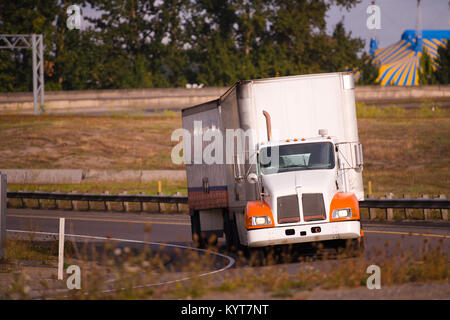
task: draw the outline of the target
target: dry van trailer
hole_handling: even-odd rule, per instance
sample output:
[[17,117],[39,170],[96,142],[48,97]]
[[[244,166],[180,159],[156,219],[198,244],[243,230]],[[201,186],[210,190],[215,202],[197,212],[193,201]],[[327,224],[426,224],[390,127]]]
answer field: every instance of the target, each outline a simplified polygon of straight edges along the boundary
[[[211,236],[220,237],[224,235],[229,246],[266,246],[279,244],[344,239],[360,239],[362,235],[359,219],[358,201],[363,199],[362,169],[363,165],[362,147],[358,138],[353,79],[350,73],[330,73],[243,81],[237,83],[218,99],[182,110],[182,121],[184,131],[184,154],[186,166],[189,204],[193,237],[203,243]],[[273,162],[281,162],[276,165],[261,165],[261,157],[275,150],[280,153]]]

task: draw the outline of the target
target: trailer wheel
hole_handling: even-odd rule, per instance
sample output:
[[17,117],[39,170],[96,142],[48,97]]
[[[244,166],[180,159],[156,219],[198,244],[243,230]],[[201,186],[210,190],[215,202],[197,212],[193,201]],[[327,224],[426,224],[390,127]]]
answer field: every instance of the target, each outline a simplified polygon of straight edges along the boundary
[[201,248],[205,248],[206,246],[206,242],[203,235],[202,236],[200,221],[200,217],[199,212],[195,210],[191,210],[190,212],[191,220],[191,229],[192,237],[194,244],[195,247]]
[[234,213],[230,213],[227,209],[224,212],[224,230],[226,241],[226,243],[228,250],[233,251],[237,251],[241,248],[240,243],[239,236],[235,219]]

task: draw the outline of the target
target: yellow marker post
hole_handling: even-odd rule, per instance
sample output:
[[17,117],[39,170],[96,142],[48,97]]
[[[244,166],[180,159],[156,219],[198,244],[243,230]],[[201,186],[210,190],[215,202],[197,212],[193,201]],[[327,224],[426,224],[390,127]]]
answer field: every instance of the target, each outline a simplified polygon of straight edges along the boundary
[[162,185],[161,181],[158,181],[158,194],[161,194],[162,192]]
[[372,195],[372,185],[371,181],[368,181],[368,194],[371,195]]

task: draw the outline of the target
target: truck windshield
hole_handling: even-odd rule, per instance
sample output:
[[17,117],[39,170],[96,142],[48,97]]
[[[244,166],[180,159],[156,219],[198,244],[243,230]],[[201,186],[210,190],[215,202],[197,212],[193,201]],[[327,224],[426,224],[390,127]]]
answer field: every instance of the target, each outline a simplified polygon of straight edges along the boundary
[[[283,145],[275,147],[268,147],[260,149],[259,163],[262,174],[269,174],[301,170],[324,169],[331,169],[335,167],[333,144],[328,142],[314,143],[295,144]],[[278,157],[274,159],[271,158],[276,156],[277,152],[276,148],[278,148]]]

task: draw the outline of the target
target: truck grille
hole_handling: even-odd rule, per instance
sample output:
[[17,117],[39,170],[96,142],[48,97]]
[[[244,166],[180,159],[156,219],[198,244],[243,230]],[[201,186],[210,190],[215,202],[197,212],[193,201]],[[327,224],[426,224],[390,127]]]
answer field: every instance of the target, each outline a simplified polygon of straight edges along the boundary
[[303,217],[304,221],[311,221],[322,220],[326,219],[326,214],[323,197],[323,194],[319,193],[306,193],[302,195],[302,199]]
[[298,199],[297,195],[288,195],[290,196],[277,197],[277,208],[278,224],[300,222],[299,210]]

